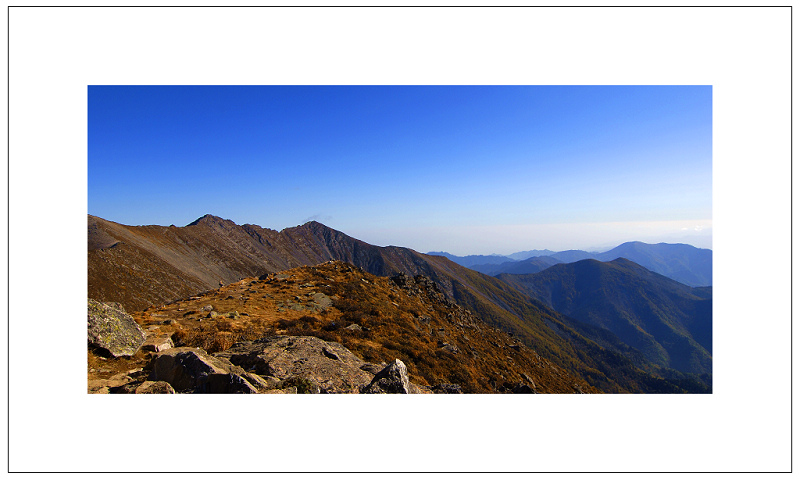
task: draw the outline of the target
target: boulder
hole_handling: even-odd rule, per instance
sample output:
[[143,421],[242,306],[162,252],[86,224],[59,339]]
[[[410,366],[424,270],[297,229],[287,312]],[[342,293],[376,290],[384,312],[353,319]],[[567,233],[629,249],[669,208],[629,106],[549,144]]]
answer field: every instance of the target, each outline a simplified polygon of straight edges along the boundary
[[361,392],[367,394],[376,394],[394,393],[409,394],[409,380],[405,364],[400,359],[396,359],[374,376],[370,384],[363,388]]
[[149,381],[167,381],[177,392],[210,393],[258,393],[257,389],[253,386],[249,380],[255,380],[252,376],[239,367],[235,366],[225,359],[212,356],[201,349],[185,347],[169,349],[159,353],[152,359]]
[[135,389],[134,394],[175,394],[176,392],[172,386],[168,382],[164,381],[145,381]]
[[[318,387],[320,393],[356,393],[371,381],[373,374],[361,369],[365,362],[339,343],[329,342],[310,336],[275,336],[252,342],[239,342],[226,351],[216,353],[216,357],[228,360],[232,363],[258,375],[271,376],[292,385],[292,380],[302,383],[309,382]],[[307,388],[314,392],[315,388]]]
[[456,384],[449,384],[443,383],[433,387],[432,390],[435,394],[463,394],[460,386]]
[[143,351],[160,352],[174,347],[174,344],[169,334],[165,334],[163,335],[153,336],[149,338],[142,344],[141,348]]
[[359,368],[372,374],[373,376],[377,374],[387,366],[386,362],[379,364],[381,365],[366,362]]
[[117,374],[105,379],[97,378],[90,378],[88,381],[88,393],[93,394],[127,393],[125,389],[133,384],[145,374],[140,368]]
[[89,298],[88,303],[88,316],[87,320],[88,340],[88,346],[113,357],[130,356],[135,354],[145,340],[145,334],[137,323],[120,306],[101,303]]

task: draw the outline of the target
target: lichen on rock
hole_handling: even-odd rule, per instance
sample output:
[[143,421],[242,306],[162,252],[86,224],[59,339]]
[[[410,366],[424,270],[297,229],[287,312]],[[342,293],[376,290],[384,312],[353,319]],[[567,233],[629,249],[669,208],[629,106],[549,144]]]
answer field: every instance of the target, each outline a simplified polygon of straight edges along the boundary
[[115,357],[134,355],[145,340],[145,334],[139,326],[130,315],[126,313],[122,307],[115,303],[102,303],[88,298],[88,315],[87,319],[88,341],[88,346],[92,348]]

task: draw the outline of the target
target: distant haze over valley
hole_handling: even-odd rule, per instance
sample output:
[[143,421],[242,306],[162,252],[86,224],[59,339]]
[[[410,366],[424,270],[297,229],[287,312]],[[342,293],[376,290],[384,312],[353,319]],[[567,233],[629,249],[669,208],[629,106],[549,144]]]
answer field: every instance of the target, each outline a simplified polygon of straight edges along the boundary
[[712,249],[712,228],[710,220],[637,222],[510,225],[499,224],[477,225],[428,226],[413,224],[376,227],[354,224],[332,218],[322,222],[340,230],[349,231],[354,235],[373,244],[384,246],[405,246],[421,252],[430,251],[444,251],[459,256],[481,255],[486,256],[498,255],[518,259],[525,259],[525,252],[531,250],[550,250],[555,252],[574,249],[592,252],[603,252],[629,241],[639,241],[652,244],[659,243],[680,243],[707,249]]
[[504,273],[517,274],[537,273],[559,263],[570,263],[588,259],[603,261],[611,261],[621,257],[639,264],[653,271],[690,286],[712,286],[712,251],[685,244],[670,244],[666,243],[650,244],[635,241],[625,243],[603,252],[589,252],[581,250],[570,250],[555,252],[548,250],[531,250],[507,256],[489,255],[456,256],[445,252],[431,252],[427,254],[444,256],[461,265],[489,275],[496,275]]

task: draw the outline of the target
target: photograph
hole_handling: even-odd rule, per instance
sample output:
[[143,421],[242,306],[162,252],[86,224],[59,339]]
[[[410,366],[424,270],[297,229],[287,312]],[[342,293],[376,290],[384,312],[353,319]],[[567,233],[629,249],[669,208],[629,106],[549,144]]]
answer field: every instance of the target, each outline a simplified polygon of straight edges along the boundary
[[457,394],[712,393],[712,86],[110,86],[90,85],[88,89],[88,387],[89,393],[412,393]]

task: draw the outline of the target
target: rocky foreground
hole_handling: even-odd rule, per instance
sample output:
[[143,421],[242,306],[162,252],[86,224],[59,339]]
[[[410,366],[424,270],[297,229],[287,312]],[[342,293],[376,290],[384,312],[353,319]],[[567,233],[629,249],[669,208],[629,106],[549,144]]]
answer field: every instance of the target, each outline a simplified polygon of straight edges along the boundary
[[[239,342],[229,349],[212,355],[200,348],[175,347],[170,336],[156,334],[146,335],[132,317],[114,303],[104,304],[89,299],[89,344],[97,353],[114,358],[132,357],[139,352],[149,352],[147,366],[115,374],[107,379],[89,379],[89,393],[167,393],[383,393],[428,393],[430,388],[422,388],[410,382],[405,364],[397,358],[390,364],[374,364],[363,361],[339,343],[325,341],[312,336],[273,336],[254,341]],[[449,392],[461,392],[457,386],[440,385],[439,389]]]
[[398,274],[391,278],[376,277],[346,263],[332,262],[247,279],[172,303],[129,314],[117,303],[88,302],[88,392],[93,393],[407,393],[563,393],[598,392],[588,384],[549,363],[515,339],[476,320],[470,312],[454,304],[427,278]]

